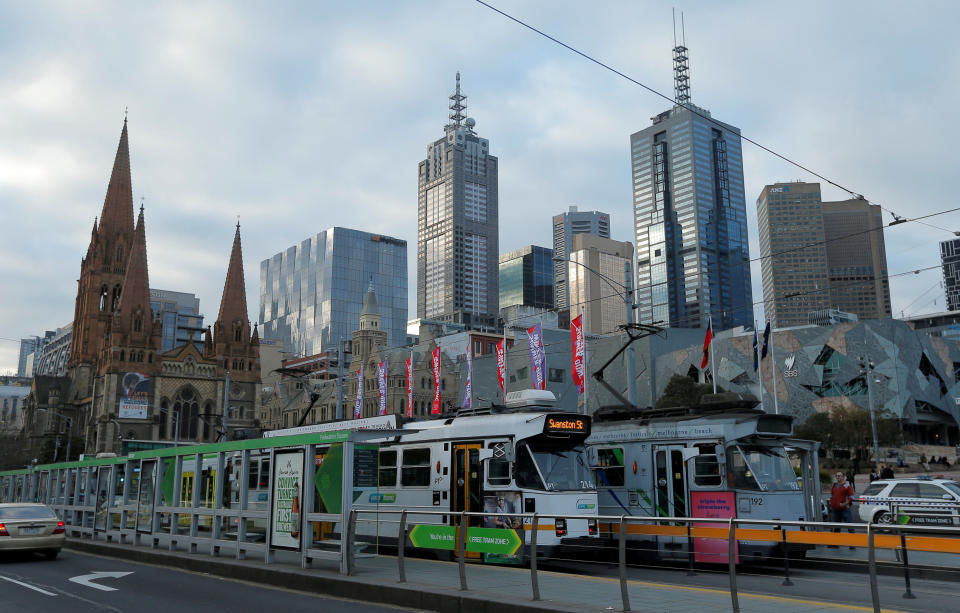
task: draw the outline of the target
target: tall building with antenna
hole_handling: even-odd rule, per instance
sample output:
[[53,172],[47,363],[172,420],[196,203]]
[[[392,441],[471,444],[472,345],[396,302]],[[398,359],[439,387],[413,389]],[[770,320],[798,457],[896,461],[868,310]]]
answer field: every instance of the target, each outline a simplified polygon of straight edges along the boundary
[[652,118],[652,125],[630,136],[632,164],[638,312],[640,323],[660,323],[674,327],[705,327],[712,316],[715,331],[741,325],[752,325],[753,309],[740,130],[733,126],[713,119],[709,111],[691,103],[688,49],[683,35],[673,48],[675,96],[675,106]]
[[444,127],[444,136],[428,145],[426,159],[419,163],[418,180],[417,316],[421,319],[461,324],[470,329],[494,329],[497,325],[498,303],[498,159],[489,154],[489,142],[475,133],[476,120],[466,117],[466,96],[461,93],[459,72],[457,72],[455,93],[450,96],[449,121]]

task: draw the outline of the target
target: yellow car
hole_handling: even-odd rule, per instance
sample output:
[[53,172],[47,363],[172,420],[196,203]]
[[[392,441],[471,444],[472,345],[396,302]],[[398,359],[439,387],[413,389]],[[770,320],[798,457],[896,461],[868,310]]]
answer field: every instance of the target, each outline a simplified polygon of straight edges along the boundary
[[51,508],[43,504],[21,503],[0,503],[0,552],[13,551],[34,551],[43,552],[47,559],[53,560],[57,557],[65,541],[65,531],[64,522],[59,519]]

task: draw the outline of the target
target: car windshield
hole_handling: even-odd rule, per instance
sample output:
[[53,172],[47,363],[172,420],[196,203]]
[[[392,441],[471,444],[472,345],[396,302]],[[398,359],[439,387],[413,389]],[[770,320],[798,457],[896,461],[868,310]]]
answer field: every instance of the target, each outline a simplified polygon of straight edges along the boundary
[[55,513],[49,508],[45,506],[14,506],[12,507],[0,507],[0,520],[33,519],[52,519],[56,518]]
[[585,454],[583,446],[561,448],[545,443],[534,440],[518,443],[516,467],[516,479],[518,487],[553,491],[594,489],[594,484],[591,474],[584,459]]
[[795,473],[783,448],[758,445],[738,445],[730,448],[727,459],[728,463],[728,478],[732,476],[733,486],[738,489],[766,491],[796,491],[800,489]]
[[955,495],[960,497],[960,483],[953,481],[948,481],[940,483],[941,485]]
[[882,492],[888,485],[885,483],[872,483],[862,492],[862,496],[876,496]]

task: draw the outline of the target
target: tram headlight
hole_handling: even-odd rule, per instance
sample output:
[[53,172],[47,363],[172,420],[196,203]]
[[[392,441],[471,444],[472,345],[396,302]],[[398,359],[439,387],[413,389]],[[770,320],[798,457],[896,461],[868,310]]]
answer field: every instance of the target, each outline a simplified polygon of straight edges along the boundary
[[561,518],[555,519],[555,533],[557,537],[562,537],[566,535],[567,531],[566,520]]
[[598,530],[597,529],[597,521],[593,519],[588,519],[588,535],[596,535]]

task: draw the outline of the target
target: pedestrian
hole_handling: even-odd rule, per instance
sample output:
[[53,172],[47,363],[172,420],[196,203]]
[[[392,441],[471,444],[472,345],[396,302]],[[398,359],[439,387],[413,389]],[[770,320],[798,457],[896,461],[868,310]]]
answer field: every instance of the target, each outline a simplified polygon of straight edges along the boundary
[[[843,472],[837,471],[835,475],[835,481],[832,487],[830,499],[831,520],[836,523],[852,523],[852,512],[851,508],[853,503],[854,491]],[[834,531],[839,532],[841,528],[837,527]],[[852,533],[854,529],[850,528],[848,531]],[[830,548],[836,548],[836,545],[831,545]]]
[[853,463],[853,473],[854,475],[859,474],[860,464],[860,458],[859,449],[858,451],[854,458]]
[[890,465],[885,465],[881,471],[880,475],[881,479],[894,479],[895,475],[893,470]]
[[901,453],[898,457],[897,464],[899,468],[903,468],[904,466],[904,460],[902,455]]

